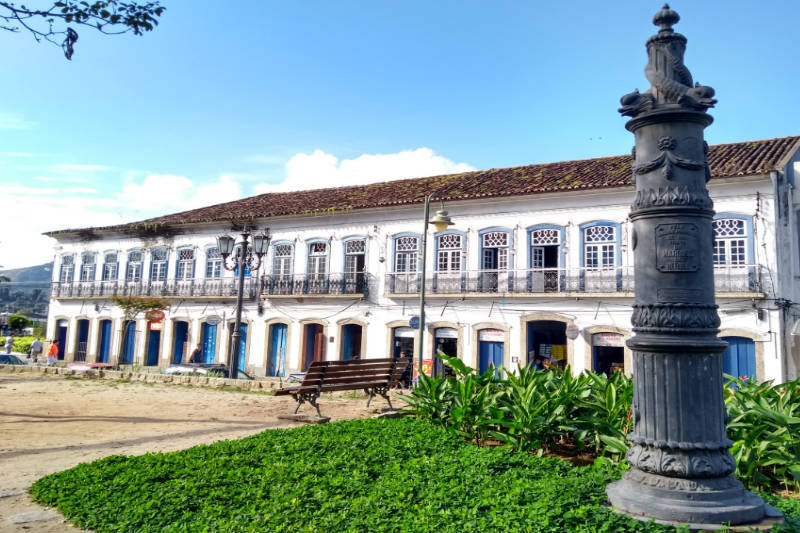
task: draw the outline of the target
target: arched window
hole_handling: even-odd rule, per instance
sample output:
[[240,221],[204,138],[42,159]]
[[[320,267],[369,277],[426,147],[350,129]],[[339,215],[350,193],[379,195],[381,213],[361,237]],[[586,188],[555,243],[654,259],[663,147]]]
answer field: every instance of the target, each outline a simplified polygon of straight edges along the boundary
[[74,279],[74,255],[70,254],[61,257],[61,263],[59,277],[59,281],[62,283],[71,283]]
[[177,252],[177,258],[176,279],[192,279],[194,275],[195,254],[193,248],[180,248]]
[[400,273],[417,272],[419,248],[420,248],[419,237],[415,236],[399,236],[395,238],[395,249],[394,268],[395,272]]
[[206,249],[206,267],[205,274],[206,278],[212,279],[221,277],[222,267],[222,259],[218,249],[215,245]]
[[84,282],[89,281],[93,281],[94,279],[96,264],[96,253],[92,252],[85,252],[81,254],[81,260],[80,281]]
[[713,221],[714,238],[713,261],[715,266],[743,266],[749,263],[748,251],[752,222],[750,217],[723,215]]
[[127,255],[126,280],[131,281],[140,281],[142,276],[143,264],[143,252],[140,250],[130,250]]
[[513,266],[510,252],[512,248],[512,234],[510,230],[502,228],[489,228],[479,231],[480,255],[480,264],[481,272],[479,276],[479,291],[484,292],[504,292],[513,290],[513,277],[509,271]]
[[326,241],[313,241],[308,244],[308,259],[307,263],[308,285],[308,292],[315,293],[327,292],[327,280],[328,254],[329,246]]
[[106,252],[104,255],[104,261],[102,271],[102,281],[116,281],[118,274],[118,254],[115,252]]
[[273,253],[272,274],[274,278],[281,279],[290,279],[292,274],[293,246],[291,243],[275,243],[273,246]]
[[459,273],[462,269],[462,261],[464,249],[464,235],[456,233],[446,233],[437,236],[437,257],[436,268],[439,273]]
[[587,269],[600,270],[610,269],[616,266],[617,256],[617,240],[618,226],[611,224],[598,224],[584,228],[584,256],[583,254],[584,265]]
[[151,260],[150,281],[164,281],[167,277],[167,262],[168,252],[166,248],[156,248],[151,251]]
[[364,283],[365,279],[365,274],[366,240],[363,238],[351,238],[344,241],[344,270],[345,282],[343,290],[345,294],[359,293],[363,293],[365,289]]

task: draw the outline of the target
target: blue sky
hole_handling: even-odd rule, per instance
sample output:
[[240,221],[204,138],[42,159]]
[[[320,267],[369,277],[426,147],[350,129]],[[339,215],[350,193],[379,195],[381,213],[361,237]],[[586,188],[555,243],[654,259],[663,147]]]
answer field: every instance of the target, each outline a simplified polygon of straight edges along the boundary
[[[657,30],[650,21],[660,2],[611,2],[343,1],[256,1],[162,0],[167,9],[157,30],[144,36],[103,36],[82,27],[73,60],[66,61],[58,47],[36,43],[29,35],[1,32],[0,147],[0,266],[11,268],[52,260],[53,241],[38,234],[42,231],[125,222],[266,192],[629,153],[633,140],[617,110],[619,97],[635,88],[647,90],[645,40]],[[729,1],[672,3],[683,19],[675,28],[689,38],[686,61],[696,81],[715,87],[719,101],[706,136],[711,144],[798,134],[796,26],[800,9],[797,0],[767,0],[761,3]]]

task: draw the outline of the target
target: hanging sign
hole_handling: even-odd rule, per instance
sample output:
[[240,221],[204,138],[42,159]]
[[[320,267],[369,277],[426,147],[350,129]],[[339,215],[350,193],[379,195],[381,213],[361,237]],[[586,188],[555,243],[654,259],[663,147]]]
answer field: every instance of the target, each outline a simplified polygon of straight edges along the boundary
[[419,329],[420,321],[420,317],[415,315],[410,318],[409,323],[409,327],[413,329]]
[[479,341],[492,342],[504,342],[505,338],[505,334],[502,330],[492,329],[484,329],[479,331]]
[[159,322],[163,320],[165,316],[164,312],[160,310],[150,310],[145,313],[145,317],[147,321],[154,322]]
[[622,335],[614,333],[599,333],[593,335],[593,346],[610,347],[624,347],[624,339]]
[[579,328],[573,323],[569,323],[567,327],[565,332],[567,337],[572,340],[574,340],[578,337],[579,333]]
[[215,325],[219,324],[222,320],[219,316],[215,315],[211,315],[206,318],[205,322],[209,325]]

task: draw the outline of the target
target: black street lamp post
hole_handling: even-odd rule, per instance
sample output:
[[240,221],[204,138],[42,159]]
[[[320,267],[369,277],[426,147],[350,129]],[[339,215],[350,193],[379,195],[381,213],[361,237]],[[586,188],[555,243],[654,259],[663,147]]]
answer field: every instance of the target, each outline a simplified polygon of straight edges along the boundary
[[[217,238],[218,250],[223,259],[223,264],[226,269],[232,271],[238,269],[238,287],[235,322],[228,353],[229,377],[238,378],[238,374],[240,343],[241,334],[240,329],[243,301],[243,293],[246,267],[255,272],[260,266],[262,258],[267,252],[271,238],[268,229],[261,233],[253,236],[252,244],[248,242],[251,232],[247,226],[243,226],[241,232],[242,241],[237,245],[234,238],[229,235],[222,235]],[[233,260],[231,265],[228,261],[229,257]]]
[[429,220],[430,214],[430,202],[435,197],[439,198],[441,203],[441,195],[435,192],[425,196],[424,209],[424,221],[421,246],[421,267],[420,296],[419,301],[420,305],[419,318],[418,347],[419,352],[418,371],[420,376],[423,372],[424,349],[423,344],[425,325],[426,260],[427,244],[427,237],[429,222],[435,226],[437,232],[441,233],[454,223],[444,209],[443,202],[441,204],[441,208],[432,219]]

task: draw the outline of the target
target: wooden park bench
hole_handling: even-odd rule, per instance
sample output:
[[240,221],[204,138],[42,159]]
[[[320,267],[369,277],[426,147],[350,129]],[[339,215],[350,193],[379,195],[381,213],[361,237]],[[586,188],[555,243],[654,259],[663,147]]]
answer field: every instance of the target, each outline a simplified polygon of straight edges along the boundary
[[405,358],[386,358],[384,359],[362,359],[343,361],[315,361],[311,363],[300,385],[284,388],[276,391],[275,395],[290,395],[297,401],[296,414],[302,404],[308,402],[316,408],[318,415],[322,417],[317,399],[323,392],[355,390],[364,390],[369,396],[366,406],[369,406],[373,397],[377,395],[384,397],[393,410],[388,392],[398,383],[410,361]]

